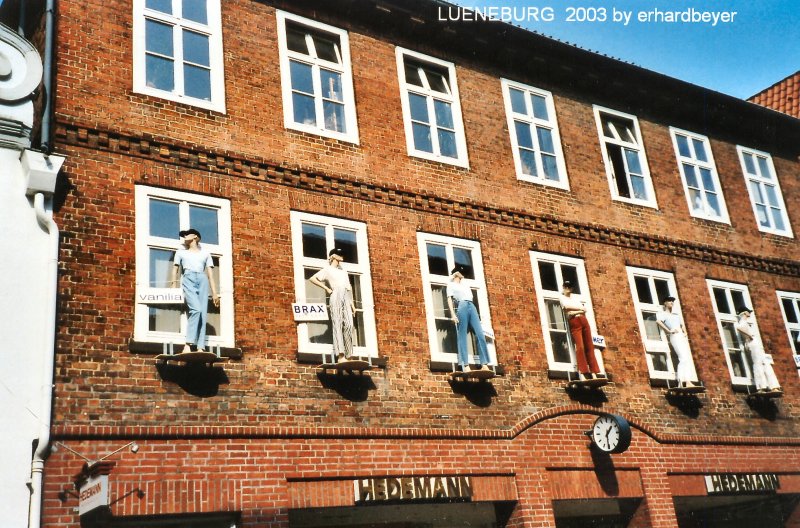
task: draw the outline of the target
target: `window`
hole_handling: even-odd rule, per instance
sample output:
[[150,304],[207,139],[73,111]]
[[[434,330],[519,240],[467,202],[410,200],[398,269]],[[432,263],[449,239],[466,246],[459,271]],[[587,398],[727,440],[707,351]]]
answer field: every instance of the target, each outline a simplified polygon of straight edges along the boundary
[[502,79],[502,84],[509,130],[517,175],[518,179],[569,189],[552,94],[546,91]]
[[690,214],[695,217],[728,223],[729,219],[709,141],[707,137],[671,127],[670,131],[689,208]]
[[230,209],[229,200],[138,185],[135,192],[136,210],[136,268],[137,296],[134,341],[180,344],[184,342],[187,322],[183,303],[145,302],[149,295],[169,287],[175,251],[182,247],[178,232],[193,227],[202,234],[201,246],[211,253],[215,265],[212,270],[221,299],[218,309],[209,300],[207,329],[208,341],[211,346],[234,347],[233,284]]
[[396,54],[407,145],[409,155],[460,166],[468,167],[466,147],[454,65],[450,63],[397,47]]
[[[483,271],[480,244],[474,241],[419,232],[417,238],[420,257],[430,350],[432,361],[457,364],[457,352],[456,327],[452,320],[447,301],[446,292],[447,285],[450,280],[450,272],[456,264],[462,265],[464,278],[462,282],[470,287],[473,293],[474,304],[479,314],[483,329],[492,330],[487,291]],[[476,343],[471,333],[467,343],[471,363],[478,363]],[[491,364],[497,364],[495,347],[492,339],[487,335],[487,345]]]
[[[667,335],[660,329],[657,323],[658,313],[663,310],[662,300],[669,296],[678,297],[673,274],[659,271],[638,268],[628,267],[627,272],[640,332],[644,344],[648,368],[651,379],[664,379],[675,380],[678,361],[677,354],[671,349]],[[673,313],[681,314],[679,299],[673,306]],[[695,382],[696,375],[693,364],[690,369]]]
[[783,291],[778,291],[777,293],[792,351],[798,368],[800,367],[800,293]]
[[637,118],[634,116],[595,106],[594,109],[598,131],[601,140],[603,158],[613,199],[655,208],[657,207]]
[[358,143],[358,135],[348,36],[348,32],[321,23],[278,10],[277,15],[284,118],[285,127],[354,143]]
[[[737,308],[744,306],[752,308],[748,288],[742,285],[713,280],[707,280],[712,301],[730,375],[734,385],[752,385],[754,382],[752,374],[752,362],[746,349],[735,328],[737,320]],[[754,313],[751,320],[759,332]]]
[[746,180],[751,201],[760,231],[784,236],[793,237],[789,222],[779,183],[776,176],[771,156],[769,154],[737,146],[741,165]]
[[[290,216],[294,262],[295,291],[297,302],[327,303],[325,290],[311,283],[309,279],[327,264],[328,252],[334,248],[342,249],[345,257],[341,267],[348,273],[352,288],[353,298],[356,309],[354,321],[355,330],[354,355],[361,357],[377,357],[377,342],[366,227],[364,223],[293,211]],[[333,343],[331,323],[326,320],[298,324],[299,353],[331,354]]]
[[219,0],[134,0],[134,65],[134,91],[225,113],[224,74],[220,6]]
[[[587,277],[585,272],[583,260],[564,256],[537,252],[530,252],[536,291],[549,367],[551,370],[577,372],[575,351],[567,322],[560,304],[560,297],[563,283],[566,279],[573,284],[572,296],[583,302],[586,308],[586,316],[591,326],[593,335],[597,335]],[[604,370],[601,354],[595,355],[602,372]]]

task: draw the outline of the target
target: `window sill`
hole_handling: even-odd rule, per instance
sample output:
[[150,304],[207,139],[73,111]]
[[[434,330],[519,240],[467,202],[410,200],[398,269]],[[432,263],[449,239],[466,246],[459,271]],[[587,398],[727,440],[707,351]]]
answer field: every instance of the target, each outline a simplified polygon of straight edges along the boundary
[[[297,362],[304,364],[313,364],[318,365],[323,362],[323,353],[297,352]],[[352,358],[365,361],[370,362],[372,366],[383,368],[387,366],[387,358],[377,357],[360,356],[355,353]],[[330,358],[330,352],[326,355]]]
[[[162,354],[164,349],[164,344],[157,342],[147,342],[135,341],[131,339],[128,344],[128,348],[131,353],[146,355],[155,355]],[[220,347],[220,353],[221,357],[238,360],[243,358],[243,352],[241,348],[225,347]]]
[[[440,361],[429,361],[429,367],[432,372],[453,372],[457,370],[457,364],[448,362]],[[500,365],[489,365],[494,368],[497,375],[500,376],[505,375],[505,370],[504,366]]]
[[[577,370],[573,371],[560,370],[556,370],[548,369],[548,378],[552,380],[574,380],[578,379],[578,374]],[[608,380],[609,382],[613,381],[613,377],[610,373],[606,372],[602,372]]]

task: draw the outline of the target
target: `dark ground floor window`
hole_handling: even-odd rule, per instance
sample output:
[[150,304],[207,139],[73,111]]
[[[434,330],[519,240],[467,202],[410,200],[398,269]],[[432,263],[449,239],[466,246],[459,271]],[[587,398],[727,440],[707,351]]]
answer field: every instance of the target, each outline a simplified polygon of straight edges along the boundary
[[585,499],[559,500],[553,501],[553,507],[556,524],[556,528],[628,528],[642,501],[638,498],[631,498],[627,499]]
[[674,502],[679,528],[785,528],[789,526],[788,522],[793,513],[800,507],[800,495],[792,495],[751,496],[675,497]]
[[334,527],[363,528],[460,528],[467,526],[474,528],[500,528],[505,526],[507,518],[513,508],[513,504],[486,502],[456,502],[458,503],[371,505],[347,507],[298,509],[289,511],[289,528],[330,528]]

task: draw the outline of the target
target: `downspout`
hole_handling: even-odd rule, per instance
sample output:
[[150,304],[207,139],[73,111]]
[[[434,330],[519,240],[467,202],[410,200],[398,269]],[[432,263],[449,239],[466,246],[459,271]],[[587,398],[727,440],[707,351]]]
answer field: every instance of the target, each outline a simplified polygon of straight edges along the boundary
[[54,47],[55,23],[54,15],[55,11],[55,0],[47,0],[45,14],[45,44],[43,64],[43,86],[45,93],[45,104],[42,117],[40,147],[42,151],[48,154],[52,151],[51,140],[51,123],[53,111],[53,69]]
[[59,238],[59,229],[52,217],[44,209],[44,193],[37,193],[34,198],[34,208],[38,222],[49,233],[49,254],[47,264],[47,270],[49,285],[46,292],[47,317],[46,322],[47,334],[42,353],[43,357],[41,388],[40,432],[38,437],[38,441],[31,465],[31,497],[29,511],[29,528],[41,528],[43,478],[44,462],[49,453],[51,432],[50,427],[52,415],[53,381],[55,353],[56,314]]

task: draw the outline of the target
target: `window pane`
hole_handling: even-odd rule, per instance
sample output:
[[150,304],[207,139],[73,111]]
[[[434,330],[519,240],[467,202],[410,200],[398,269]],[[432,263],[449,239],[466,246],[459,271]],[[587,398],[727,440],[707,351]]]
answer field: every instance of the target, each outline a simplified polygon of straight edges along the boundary
[[762,205],[757,205],[756,210],[757,218],[760,225],[764,227],[770,227],[771,223],[767,212],[767,208]]
[[646,336],[648,340],[660,340],[661,338],[660,330],[657,324],[657,316],[656,312],[644,311],[642,314],[645,328]]
[[793,301],[787,298],[781,298],[781,302],[783,307],[787,322],[790,323],[798,323],[798,315],[795,309],[795,305]]
[[521,168],[523,173],[529,175],[534,176],[538,176],[538,172],[536,164],[536,157],[534,152],[526,149],[520,148],[519,150],[520,156]]
[[534,117],[544,120],[549,120],[546,102],[545,98],[541,96],[532,94],[533,109]]
[[434,100],[434,108],[436,120],[436,124],[440,127],[450,129],[454,129],[451,105],[450,103],[438,100]]
[[334,228],[334,246],[342,250],[345,262],[357,264],[358,262],[358,256],[357,235],[356,231],[337,228]]
[[768,200],[768,203],[772,206],[777,208],[780,207],[780,204],[776,190],[776,188],[772,185],[764,185],[764,186]]
[[753,174],[753,175],[757,174],[756,172],[754,163],[752,155],[744,153],[743,158],[745,167],[745,171],[749,174]]
[[572,293],[577,294],[581,294],[581,285],[578,276],[577,269],[575,266],[562,264],[561,267],[562,276],[564,281],[570,281],[572,285]]
[[625,155],[629,172],[636,174],[642,174],[642,171],[639,154],[638,152],[630,149],[625,149]]
[[180,224],[179,223],[179,206],[177,203],[154,199],[149,199],[149,223],[150,221],[149,234],[153,236],[171,239],[179,239]]
[[293,118],[296,123],[311,125],[316,125],[316,113],[314,104],[314,100],[312,97],[296,93],[292,93],[293,114]]
[[669,288],[668,281],[661,279],[654,279],[654,283],[656,292],[656,296],[655,303],[661,304],[666,297],[671,295]]
[[155,88],[166,91],[174,91],[174,61],[150,55],[146,55],[146,83],[148,87]]
[[539,127],[537,127],[537,133],[539,142],[539,146],[542,151],[548,153],[553,154],[555,150],[552,137],[552,132],[550,129]]
[[554,156],[542,154],[541,158],[544,172],[545,176],[548,180],[557,181],[560,179],[556,157]]
[[364,309],[362,295],[361,278],[359,275],[349,274],[349,278],[353,295],[353,299],[356,309],[356,313],[354,317],[354,331],[355,335],[354,346],[365,346],[366,342],[365,326],[364,321]]
[[184,60],[199,65],[210,67],[209,48],[209,40],[208,36],[190,31],[183,31],[183,44]]
[[162,305],[158,306],[149,306],[148,329],[151,331],[180,333],[180,323],[182,310],[180,306],[167,306]]
[[432,140],[431,135],[431,131],[429,126],[416,123],[412,123],[412,129],[414,140],[414,145],[417,150],[428,152],[433,152]]
[[697,177],[696,170],[695,166],[687,164],[683,164],[684,173],[686,180],[687,186],[691,188],[699,188],[699,185]]
[[735,290],[731,290],[731,297],[733,302],[733,306],[734,310],[747,305],[744,295],[742,291]]
[[419,73],[419,65],[410,61],[406,61],[404,68],[406,82],[413,85],[422,87],[423,85]]
[[290,70],[291,86],[293,90],[302,92],[308,94],[313,94],[314,92],[313,88],[312,69],[310,65],[294,61],[290,61]]
[[305,32],[295,28],[287,28],[287,45],[288,49],[302,54],[309,55],[306,40],[306,34]]
[[335,43],[333,40],[316,35],[312,35],[313,42],[316,50],[317,57],[323,60],[336,63],[340,63],[339,57],[337,52],[338,44],[338,39]]
[[531,133],[529,124],[518,121],[514,121],[517,141],[518,145],[523,148],[529,149],[533,149],[533,145]]
[[427,67],[423,69],[431,89],[438,92],[445,93],[450,93],[447,83],[446,74]]
[[619,196],[626,197],[630,197],[630,189],[628,183],[624,162],[622,157],[623,155],[621,147],[614,145],[607,145],[607,154],[612,165],[614,178]]
[[182,17],[202,24],[208,24],[207,8],[207,4],[206,0],[182,0]]
[[193,97],[198,99],[211,100],[211,83],[210,70],[208,69],[189,65],[185,65],[184,70],[184,89],[186,96]]
[[768,180],[772,179],[772,175],[766,158],[759,156],[757,157],[760,174],[763,178]]
[[711,209],[710,213],[714,216],[722,216],[721,207],[717,195],[708,193],[706,196],[709,208]]
[[654,302],[648,278],[640,276],[635,276],[634,281],[637,292],[638,301],[642,303],[650,304],[654,304]]
[[700,161],[707,162],[708,158],[706,152],[704,142],[693,138],[693,144],[695,152],[695,158]]
[[651,357],[654,371],[663,372],[668,372],[670,371],[667,359],[667,355],[664,353],[651,353]]
[[324,226],[314,224],[302,223],[302,234],[303,256],[311,258],[327,259],[327,249],[325,231]]
[[772,208],[772,218],[775,224],[774,228],[781,231],[786,229],[782,217],[781,211],[778,209]]
[[190,205],[189,209],[190,219],[190,226],[200,232],[202,241],[211,244],[219,245],[218,218],[218,211],[212,208]]
[[733,314],[732,309],[729,304],[725,290],[718,288],[713,288],[713,292],[716,305],[717,309],[717,312],[727,314]]
[[527,111],[525,101],[525,94],[521,91],[513,88],[509,88],[509,93],[512,110],[513,112],[524,115],[527,115]]
[[428,243],[426,245],[427,250],[428,268],[430,274],[445,276],[449,276],[449,272],[447,264],[446,251],[445,246]]
[[640,176],[635,176],[631,175],[631,184],[633,191],[634,198],[642,200],[647,200],[647,192],[644,178]]
[[545,302],[547,320],[552,348],[554,361],[562,363],[572,363],[570,345],[567,330],[567,325],[563,315],[563,311],[558,300],[550,299],[546,299]]
[[676,141],[678,148],[680,156],[687,158],[691,158],[692,157],[687,138],[684,136],[676,134]]
[[447,301],[446,294],[446,286],[435,284],[431,286],[432,290],[432,298],[434,317],[437,318],[444,318],[449,319],[451,315]]
[[428,123],[430,122],[428,114],[427,101],[425,97],[413,93],[409,93],[409,104],[411,119],[417,121],[424,123]]
[[173,26],[147,19],[146,22],[146,51],[168,57],[174,57],[173,40]]
[[343,104],[341,104],[329,101],[324,101],[323,104],[324,119],[325,129],[340,132],[345,132],[346,127],[345,120],[345,108]]
[[[330,321],[315,321],[307,323],[307,329],[310,342],[318,344],[332,344],[332,333]],[[319,270],[315,268],[304,268],[306,298],[306,302],[315,303],[326,303],[326,298],[325,290],[311,283],[309,279]]]
[[448,130],[438,129],[438,137],[440,153],[443,156],[454,158],[458,158],[455,133]]
[[539,275],[543,291],[544,290],[558,292],[560,289],[558,282],[554,263],[549,262],[539,261],[538,263]]
[[703,188],[708,191],[715,191],[716,189],[711,172],[705,168],[699,168],[703,184]]
[[322,69],[320,71],[322,91],[322,95],[324,98],[331,99],[338,102],[344,101],[342,87],[342,77],[340,73]]
[[171,286],[169,282],[171,278],[174,265],[174,251],[155,248],[150,248],[149,253],[149,287],[162,288]]
[[163,13],[170,14],[172,13],[172,0],[146,0],[146,8],[158,11]]
[[454,261],[456,265],[460,265],[462,268],[462,273],[466,279],[474,279],[475,277],[473,262],[470,249],[455,247],[453,249]]

